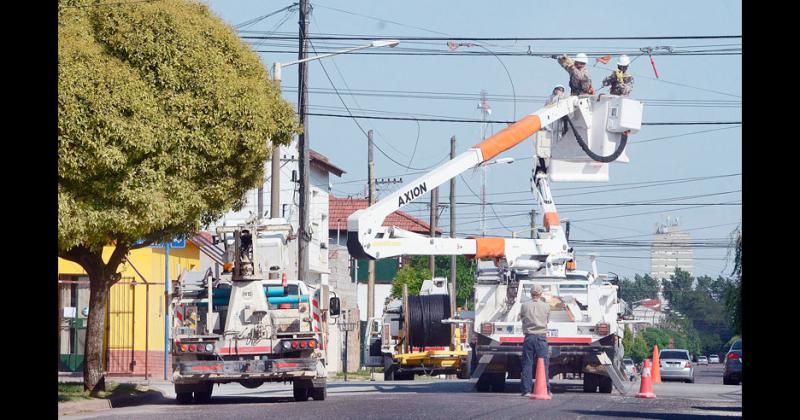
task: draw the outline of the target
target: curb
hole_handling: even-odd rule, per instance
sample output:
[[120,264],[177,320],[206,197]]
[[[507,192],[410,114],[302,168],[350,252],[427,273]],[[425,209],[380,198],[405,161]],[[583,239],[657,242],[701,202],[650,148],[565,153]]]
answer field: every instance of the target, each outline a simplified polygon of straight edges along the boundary
[[163,402],[165,398],[162,392],[153,388],[145,392],[133,395],[124,395],[118,396],[108,399],[96,399],[81,401],[68,402],[58,403],[58,416],[105,410],[116,408]]

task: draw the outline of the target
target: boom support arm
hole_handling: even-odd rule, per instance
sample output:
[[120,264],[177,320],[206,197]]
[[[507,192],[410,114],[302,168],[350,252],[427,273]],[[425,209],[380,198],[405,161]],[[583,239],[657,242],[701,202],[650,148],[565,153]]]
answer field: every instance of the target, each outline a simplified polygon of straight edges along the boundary
[[[377,259],[401,255],[473,255],[477,257],[505,257],[510,249],[519,249],[520,253],[531,254],[530,239],[512,239],[490,238],[468,239],[432,238],[395,228],[383,227],[382,223],[389,214],[414,201],[424,194],[464,172],[514,147],[541,129],[564,117],[586,108],[589,99],[572,96],[547,106],[527,116],[410,183],[405,187],[391,194],[368,208],[356,211],[348,219],[348,251],[355,258]],[[555,251],[565,252],[567,248],[565,237],[562,243],[557,243],[559,249],[549,250],[545,243],[555,245],[552,240],[541,242],[542,247],[537,246],[537,250],[548,256]],[[538,193],[550,203],[550,195],[546,180],[542,179],[537,182]],[[556,217],[551,227],[557,232],[560,228]]]

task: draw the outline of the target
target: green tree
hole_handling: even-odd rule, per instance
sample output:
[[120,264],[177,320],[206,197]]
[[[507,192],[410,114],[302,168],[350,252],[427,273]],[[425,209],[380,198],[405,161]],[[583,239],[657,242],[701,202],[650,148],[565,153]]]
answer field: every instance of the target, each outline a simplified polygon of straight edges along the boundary
[[630,357],[633,353],[633,335],[630,327],[626,324],[624,328],[623,341],[624,357]]
[[648,346],[644,336],[641,332],[638,332],[633,339],[632,350],[630,354],[636,363],[642,362],[645,359],[650,357],[652,353]]
[[742,289],[742,231],[740,227],[735,233],[734,244],[735,257],[734,262],[734,268],[732,274],[735,278],[734,284],[726,290],[724,298],[726,313],[732,329],[735,333],[740,335],[742,332],[742,309],[741,305]]
[[[412,256],[409,264],[402,268],[393,282],[392,297],[402,297],[402,284],[409,283],[409,294],[418,294],[423,280],[432,278],[429,268],[429,256]],[[456,259],[456,305],[465,308],[472,308],[471,298],[474,287],[474,262],[460,254]],[[435,256],[435,277],[444,277],[449,279],[451,256]]]
[[[119,279],[118,267],[138,239],[143,246],[195,231],[231,209],[241,208],[245,192],[263,181],[263,166],[269,155],[268,141],[285,145],[299,129],[291,107],[280,98],[258,56],[238,38],[237,34],[203,4],[172,0],[100,7],[97,0],[60,0],[58,15],[58,256],[78,263],[90,277],[90,305],[85,347],[84,387],[94,395],[105,388],[101,368],[102,333],[109,288]],[[106,261],[101,252],[107,244],[114,247]]]

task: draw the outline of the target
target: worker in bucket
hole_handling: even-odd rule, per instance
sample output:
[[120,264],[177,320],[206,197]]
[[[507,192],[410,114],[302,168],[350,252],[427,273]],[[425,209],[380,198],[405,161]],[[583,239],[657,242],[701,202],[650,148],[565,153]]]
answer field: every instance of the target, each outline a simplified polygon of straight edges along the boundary
[[633,77],[629,74],[626,73],[631,61],[627,55],[621,55],[617,63],[618,69],[613,71],[612,74],[607,77],[603,80],[603,86],[611,86],[610,93],[613,95],[618,95],[627,96],[631,94],[633,86]]
[[522,303],[519,317],[522,321],[522,325],[524,336],[522,369],[521,376],[521,388],[523,397],[530,397],[533,387],[533,374],[536,358],[544,358],[545,378],[536,378],[537,381],[546,380],[548,393],[552,394],[549,379],[549,360],[547,338],[547,325],[549,321],[550,305],[541,299],[543,291],[541,285],[533,285],[531,289],[531,300]]
[[578,53],[573,61],[565,54],[559,56],[555,55],[551,56],[559,61],[557,62],[570,74],[569,85],[571,89],[571,95],[582,95],[586,94],[593,95],[595,92],[591,82],[591,78],[587,67],[588,59],[587,55],[583,53]]
[[564,86],[559,84],[560,85],[555,86],[545,105],[549,105],[555,103],[559,100],[564,98],[565,96],[565,88]]

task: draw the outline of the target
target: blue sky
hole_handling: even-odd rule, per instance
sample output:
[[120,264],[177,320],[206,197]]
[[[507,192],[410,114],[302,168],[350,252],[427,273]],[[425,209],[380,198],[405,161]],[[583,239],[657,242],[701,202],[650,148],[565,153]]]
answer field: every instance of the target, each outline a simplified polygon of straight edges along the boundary
[[[623,239],[641,242],[650,238],[655,224],[669,215],[676,216],[697,242],[726,242],[741,220],[741,203],[742,133],[739,125],[646,126],[629,142],[630,163],[612,165],[610,183],[594,184],[563,183],[552,186],[561,218],[572,219],[571,240]],[[639,37],[705,35],[742,35],[741,1],[682,1],[660,2],[626,1],[402,1],[313,1],[310,34],[363,35],[378,37]],[[309,66],[309,113],[347,114],[324,72],[322,64],[353,114],[407,117],[481,119],[477,107],[480,90],[487,90],[494,120],[514,120],[539,109],[554,84],[567,84],[567,75],[552,59],[533,56],[451,56],[444,40],[402,42],[393,52],[407,52],[411,49],[435,50],[446,55],[422,56],[348,54],[313,62]],[[741,121],[742,55],[654,56],[661,79],[657,81],[647,55],[637,58],[629,68],[635,79],[634,97],[645,101],[644,122]],[[398,162],[414,168],[428,168],[447,156],[450,136],[456,135],[459,153],[481,140],[481,124],[469,123],[358,120],[363,130],[374,129],[376,145]],[[333,180],[333,194],[340,196],[363,194],[367,172],[365,136],[351,118],[308,116],[310,146],[347,172],[342,178]],[[590,68],[595,87],[611,70],[619,52],[659,46],[675,47],[675,51],[741,49],[741,39],[722,39],[477,41],[492,51],[577,52],[612,54],[614,62]],[[487,188],[488,201],[533,201],[529,191],[530,163],[531,145],[530,139],[502,155],[518,158],[513,164],[490,166]],[[599,253],[599,269],[628,276],[649,271],[649,247],[592,248],[576,245],[579,268],[588,266],[587,252]],[[225,0],[205,2],[227,23],[236,25],[267,14],[293,3]],[[493,205],[497,217],[487,208],[488,235],[508,236],[529,224],[528,205]],[[298,12],[281,12],[242,28],[249,35],[297,36]],[[694,248],[695,274],[728,275],[733,265],[726,248]],[[414,173],[375,151],[377,177],[402,177],[406,183],[414,179]],[[461,205],[457,210],[459,235],[479,232],[479,205]],[[457,182],[458,201],[478,203],[463,181],[478,193],[481,173],[469,171]],[[252,40],[255,51],[296,51],[297,40]],[[283,71],[284,98],[296,104],[297,69],[291,66]],[[656,200],[674,204],[723,203],[715,206],[587,206],[591,203],[625,203]],[[369,41],[317,40],[313,45],[320,53],[361,45]],[[296,53],[259,52],[265,65],[297,59]],[[427,220],[426,198],[403,209]],[[484,51],[476,47],[460,47],[457,51]],[[447,229],[448,213],[444,211],[441,224]],[[446,202],[448,191],[444,186],[439,197]],[[495,123],[489,130],[499,131],[503,126]]]

